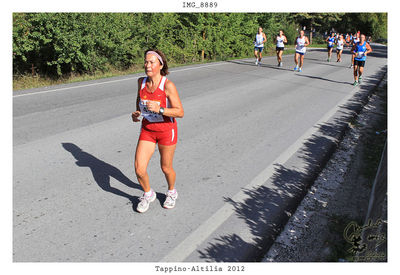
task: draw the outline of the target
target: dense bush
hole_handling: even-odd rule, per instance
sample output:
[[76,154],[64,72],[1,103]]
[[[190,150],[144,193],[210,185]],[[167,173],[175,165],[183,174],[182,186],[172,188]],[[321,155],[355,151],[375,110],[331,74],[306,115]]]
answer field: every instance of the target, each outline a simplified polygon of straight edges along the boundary
[[32,64],[41,74],[52,75],[60,75],[72,72],[93,72],[97,70],[105,70],[109,64],[118,67],[129,67],[134,61],[134,57],[141,53],[140,39],[137,39],[138,28],[137,17],[124,14],[55,13],[35,13],[33,14],[14,14],[13,37],[13,57],[14,73],[22,73],[31,70]]

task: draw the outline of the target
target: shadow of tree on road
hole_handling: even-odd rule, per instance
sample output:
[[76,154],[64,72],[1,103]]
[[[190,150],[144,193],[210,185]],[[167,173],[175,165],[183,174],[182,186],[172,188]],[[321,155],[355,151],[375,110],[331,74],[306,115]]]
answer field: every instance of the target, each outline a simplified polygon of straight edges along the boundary
[[131,188],[142,190],[141,186],[139,184],[132,181],[127,177],[117,168],[103,161],[84,151],[79,147],[72,143],[61,143],[64,149],[72,154],[76,160],[76,165],[80,167],[87,167],[91,170],[93,177],[95,181],[102,190],[112,193],[116,195],[124,197],[131,201],[133,205],[137,204],[138,198],[137,196],[133,196],[122,191],[116,188],[111,186],[110,181],[111,177]]
[[[331,154],[336,150],[339,142],[343,137],[348,128],[349,122],[359,113],[372,92],[371,87],[376,85],[387,70],[386,65],[373,76],[366,78],[364,83],[350,100],[340,107],[334,118],[327,122],[316,125],[317,132],[304,142],[302,146],[297,152],[296,156],[283,164],[274,164],[274,173],[264,184],[256,188],[242,190],[247,197],[242,201],[235,201],[231,198],[224,198],[224,200],[232,205],[237,218],[243,221],[247,227],[243,233],[235,231],[235,224],[228,229],[230,233],[216,237],[208,243],[208,247],[202,250],[197,250],[201,259],[207,262],[256,262],[261,260],[274,242],[301,201],[330,158]],[[241,236],[250,234],[251,239],[244,240]],[[300,159],[303,165],[297,165]],[[292,238],[291,242],[296,242],[296,238]]]
[[306,192],[306,188],[300,183],[307,174],[286,168],[281,165],[275,165],[275,172],[272,178],[272,185],[263,186],[253,189],[248,189],[242,190],[248,198],[242,202],[237,202],[228,197],[223,199],[232,205],[238,218],[244,221],[249,227],[250,232],[254,237],[252,241],[248,242],[244,240],[237,234],[231,234],[217,238],[203,251],[198,251],[201,258],[208,262],[229,262],[258,261],[265,253],[265,246],[271,246],[281,229],[281,225],[286,223],[290,216],[297,206],[302,194]]

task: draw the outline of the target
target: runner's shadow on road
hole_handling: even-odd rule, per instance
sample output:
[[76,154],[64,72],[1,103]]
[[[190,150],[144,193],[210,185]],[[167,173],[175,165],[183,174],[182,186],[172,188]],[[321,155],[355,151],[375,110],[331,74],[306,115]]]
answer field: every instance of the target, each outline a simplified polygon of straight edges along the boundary
[[292,69],[288,69],[283,67],[279,67],[275,65],[265,64],[266,63],[261,63],[261,65],[254,65],[256,64],[252,61],[238,60],[228,60],[230,61],[225,61],[227,62],[236,64],[241,65],[251,66],[254,67],[269,68],[277,70],[288,71],[293,71]]
[[[120,182],[128,187],[143,191],[139,184],[132,181],[126,176],[117,168],[103,161],[84,151],[79,147],[72,143],[61,143],[64,149],[72,154],[76,160],[76,165],[80,167],[88,167],[91,171],[94,179],[98,186],[103,190],[128,199],[132,203],[134,211],[136,211],[136,207],[139,201],[139,197],[128,194],[124,192],[117,188],[111,186],[110,180],[113,178]],[[161,201],[165,200],[165,194],[157,194],[157,198]]]
[[314,76],[302,74],[303,73],[299,73],[295,75],[298,75],[296,76],[303,77],[313,79],[321,80],[334,83],[343,84],[352,85],[352,82],[348,82],[340,81],[333,80],[321,77]]
[[[345,63],[347,64],[345,60],[344,62],[342,57],[342,62],[340,62],[334,61],[336,60],[330,62],[318,60],[321,62],[311,61],[309,63],[316,64],[327,66],[339,68],[348,68],[351,73],[352,71],[351,69],[350,71],[349,65],[342,65]],[[348,64],[350,64],[350,61],[348,61]]]

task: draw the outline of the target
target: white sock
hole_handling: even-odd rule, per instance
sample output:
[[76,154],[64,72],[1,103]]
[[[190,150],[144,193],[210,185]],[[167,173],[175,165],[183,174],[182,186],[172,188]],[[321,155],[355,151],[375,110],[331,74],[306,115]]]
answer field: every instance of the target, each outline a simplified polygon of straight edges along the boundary
[[151,188],[149,192],[145,192],[145,196],[148,197],[149,197],[153,194],[153,190]]
[[172,190],[168,190],[168,193],[171,194],[175,194],[176,193],[176,189],[175,188]]

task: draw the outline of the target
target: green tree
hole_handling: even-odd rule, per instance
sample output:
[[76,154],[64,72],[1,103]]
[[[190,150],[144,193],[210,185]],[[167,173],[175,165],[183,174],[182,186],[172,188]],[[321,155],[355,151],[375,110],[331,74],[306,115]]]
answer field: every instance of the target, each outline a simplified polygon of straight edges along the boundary
[[163,51],[171,62],[180,63],[209,60],[223,60],[236,57],[252,56],[253,42],[258,26],[262,26],[267,37],[266,48],[273,48],[275,36],[281,28],[284,31],[290,44],[294,43],[298,28],[306,26],[307,30],[315,29],[320,32],[328,31],[333,28],[341,32],[354,32],[358,30],[376,39],[387,38],[387,13],[382,13],[13,13],[13,74],[39,73],[44,75],[57,77],[74,73],[94,73],[98,71],[106,71],[112,68],[124,69],[143,62],[143,51],[149,48],[157,48]]

